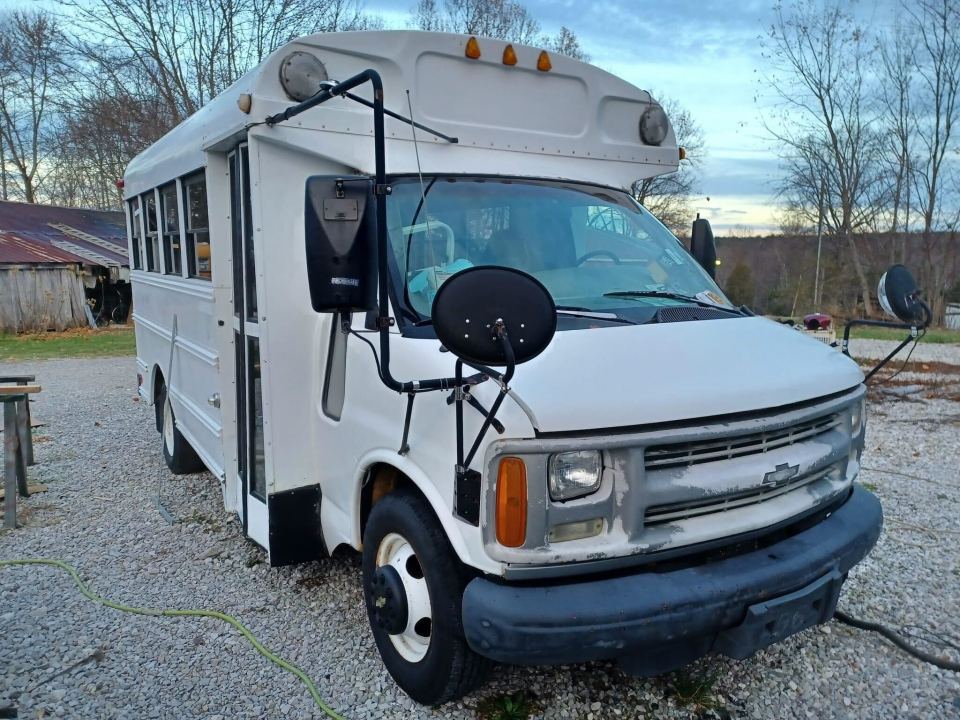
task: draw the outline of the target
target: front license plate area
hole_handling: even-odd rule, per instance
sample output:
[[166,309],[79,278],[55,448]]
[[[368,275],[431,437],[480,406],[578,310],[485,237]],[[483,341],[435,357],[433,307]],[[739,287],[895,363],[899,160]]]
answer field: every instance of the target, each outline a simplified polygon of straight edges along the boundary
[[714,651],[735,659],[744,659],[758,650],[780,641],[797,632],[829,620],[834,615],[841,586],[844,578],[838,571],[834,570],[797,591],[749,606],[743,623],[718,634]]

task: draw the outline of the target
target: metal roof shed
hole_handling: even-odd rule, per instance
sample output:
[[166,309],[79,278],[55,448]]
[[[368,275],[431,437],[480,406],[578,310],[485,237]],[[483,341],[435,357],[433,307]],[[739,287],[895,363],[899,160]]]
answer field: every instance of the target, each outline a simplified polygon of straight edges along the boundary
[[0,201],[0,332],[59,330],[87,324],[85,283],[95,288],[98,283],[126,280],[128,275],[124,218],[122,213],[97,211]]

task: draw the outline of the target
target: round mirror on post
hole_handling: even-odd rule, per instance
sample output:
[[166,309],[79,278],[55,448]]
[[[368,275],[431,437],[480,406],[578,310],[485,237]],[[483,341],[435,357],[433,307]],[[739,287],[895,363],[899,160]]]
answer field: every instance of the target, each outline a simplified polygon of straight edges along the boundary
[[477,266],[458,272],[441,285],[432,304],[432,321],[437,337],[448,350],[467,363],[500,366],[508,364],[503,344],[497,334],[496,326],[499,320],[505,326],[516,364],[520,364],[537,356],[548,346],[556,330],[556,308],[550,293],[538,280],[519,270],[494,266]]
[[917,283],[908,269],[900,264],[892,266],[881,276],[877,291],[880,304],[887,313],[905,323],[922,323],[925,317],[926,311],[925,305],[919,296],[920,292]]

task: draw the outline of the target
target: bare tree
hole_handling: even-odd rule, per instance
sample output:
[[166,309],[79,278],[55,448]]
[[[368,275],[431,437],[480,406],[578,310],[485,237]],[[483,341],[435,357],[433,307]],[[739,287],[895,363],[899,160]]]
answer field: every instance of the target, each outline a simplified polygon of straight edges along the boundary
[[75,29],[74,44],[99,72],[111,74],[128,64],[134,64],[151,85],[149,92],[163,99],[173,111],[177,122],[187,117],[257,64],[269,53],[295,37],[316,32],[360,29],[375,24],[375,20],[362,13],[356,0],[59,0]]
[[171,115],[161,99],[129,90],[141,86],[132,73],[127,86],[119,87],[106,81],[86,88],[73,99],[69,112],[64,113],[51,138],[55,150],[52,170],[44,194],[56,204],[104,209],[121,208],[122,192],[115,186],[130,159],[161,137],[173,123]]
[[809,210],[823,200],[825,226],[845,242],[867,315],[872,314],[871,288],[856,237],[857,230],[872,227],[882,202],[886,179],[880,169],[882,146],[869,86],[869,76],[875,46],[839,4],[828,3],[814,9],[796,2],[788,11],[779,5],[775,10],[775,20],[763,45],[770,64],[765,79],[781,100],[780,116],[773,122],[767,120],[767,131],[786,152],[788,172],[783,185],[784,194],[795,207]]
[[917,39],[916,60],[917,87],[914,91],[916,111],[916,125],[915,130],[918,160],[912,174],[916,194],[917,208],[922,220],[922,241],[925,259],[926,288],[935,317],[939,317],[943,309],[943,297],[952,279],[945,274],[949,265],[943,253],[950,249],[944,240],[936,236],[936,231],[955,222],[944,204],[947,194],[950,169],[947,160],[954,136],[955,126],[960,117],[960,45],[956,33],[960,20],[960,8],[955,0],[925,0],[917,4],[904,4],[903,8],[909,19]]
[[442,5],[435,0],[419,0],[411,19],[413,25],[419,29],[450,32],[490,37],[526,44],[535,44],[540,30],[540,25],[522,4],[513,0],[443,0]]
[[558,34],[552,37],[546,37],[540,43],[554,52],[585,62],[590,62],[590,56],[583,50],[575,33],[570,29],[563,25]]
[[50,14],[42,11],[15,11],[0,20],[0,135],[3,147],[3,197],[8,195],[8,164],[13,168],[9,181],[15,195],[28,202],[36,202],[45,174],[46,147],[45,143],[49,120],[55,110],[55,98],[67,74],[67,66],[64,60],[64,40],[55,20]]
[[676,234],[681,235],[687,233],[693,218],[691,198],[697,187],[697,172],[705,154],[705,141],[702,129],[688,110],[670,98],[661,98],[661,103],[671,121],[677,140],[677,144],[686,150],[686,160],[682,161],[677,171],[673,173],[640,180],[635,183],[633,190],[635,197],[656,217]]
[[887,137],[885,150],[888,166],[892,177],[891,206],[887,211],[890,235],[888,261],[892,263],[904,261],[905,243],[901,231],[905,234],[909,231],[912,200],[914,158],[912,156],[916,119],[913,99],[917,44],[916,39],[907,26],[897,22],[889,34],[881,40],[880,50],[885,81],[880,83],[880,92],[884,110],[883,117]]

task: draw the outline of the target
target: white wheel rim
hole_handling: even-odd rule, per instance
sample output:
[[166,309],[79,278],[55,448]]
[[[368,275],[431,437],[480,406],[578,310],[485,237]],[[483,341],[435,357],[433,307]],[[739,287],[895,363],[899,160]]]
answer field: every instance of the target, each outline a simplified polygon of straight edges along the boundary
[[405,591],[408,614],[407,625],[401,633],[388,635],[396,651],[408,662],[416,663],[424,658],[429,648],[432,631],[432,614],[429,593],[421,568],[416,578],[417,570],[421,565],[409,542],[398,533],[390,533],[382,539],[377,551],[376,564],[378,568],[388,565],[392,566],[400,576]]
[[163,410],[163,439],[166,448],[172,455],[174,443],[174,424],[172,410],[170,403],[169,396],[166,396]]

